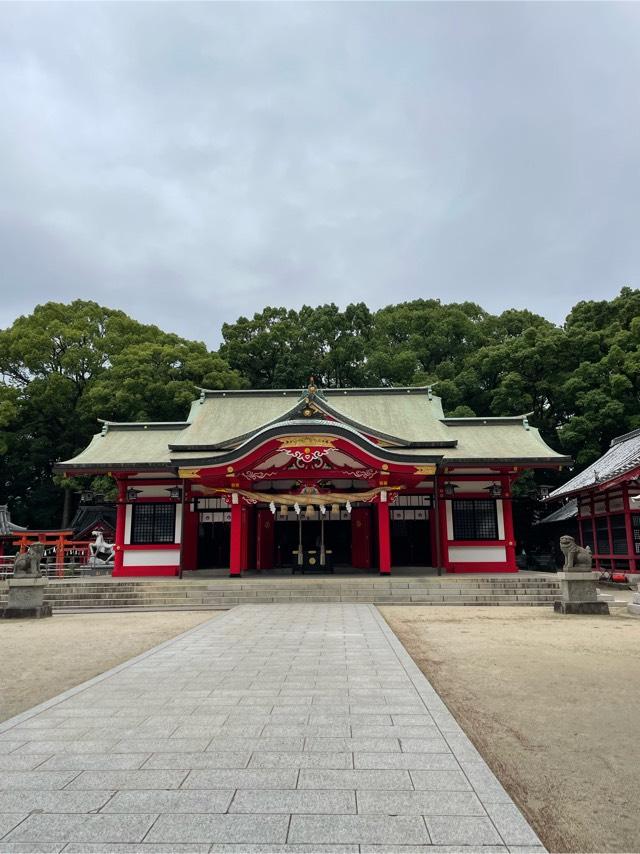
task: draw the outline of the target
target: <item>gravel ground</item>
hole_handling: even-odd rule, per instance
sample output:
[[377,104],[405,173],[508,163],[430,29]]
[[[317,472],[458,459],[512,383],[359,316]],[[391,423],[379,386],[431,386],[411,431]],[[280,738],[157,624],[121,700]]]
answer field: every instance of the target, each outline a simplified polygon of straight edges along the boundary
[[0,620],[0,721],[5,720],[125,661],[215,616],[217,611],[168,611],[164,612],[94,613],[55,616],[38,620]]
[[623,606],[613,607],[611,617],[554,615],[550,608],[393,607],[379,609],[421,669],[427,675],[512,797],[517,802],[549,850],[579,852],[640,852],[640,814],[637,795],[640,785],[640,681],[636,676],[640,652],[640,619],[629,616]]

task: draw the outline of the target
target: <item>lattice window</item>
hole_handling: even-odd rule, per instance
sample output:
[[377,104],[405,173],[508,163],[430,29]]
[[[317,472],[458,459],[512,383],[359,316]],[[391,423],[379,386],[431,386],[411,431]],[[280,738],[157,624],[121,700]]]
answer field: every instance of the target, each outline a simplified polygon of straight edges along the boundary
[[610,516],[610,521],[612,541],[612,554],[622,554],[626,555],[629,551],[627,541],[625,518],[623,514]]
[[482,499],[454,499],[452,503],[452,508],[454,540],[498,540],[497,510],[495,501]]
[[610,554],[611,552],[608,522],[607,517],[603,517],[595,519],[596,537],[596,552],[599,554]]
[[581,538],[583,547],[589,547],[593,553],[595,546],[593,527],[592,519],[587,519],[580,522],[581,528]]
[[131,534],[131,544],[148,544],[173,543],[175,536],[176,505],[172,503],[142,503],[133,505],[133,510]]
[[631,517],[632,520],[633,536],[634,553],[637,555],[640,555],[640,514],[634,513]]

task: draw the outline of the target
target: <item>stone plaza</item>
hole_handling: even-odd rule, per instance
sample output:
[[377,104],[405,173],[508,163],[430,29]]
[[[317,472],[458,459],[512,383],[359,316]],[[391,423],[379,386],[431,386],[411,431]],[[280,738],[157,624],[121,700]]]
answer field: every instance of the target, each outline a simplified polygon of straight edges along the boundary
[[247,852],[434,852],[447,851],[544,852],[541,842],[376,609],[364,604],[242,605],[0,725],[0,852],[132,852],[136,851]]

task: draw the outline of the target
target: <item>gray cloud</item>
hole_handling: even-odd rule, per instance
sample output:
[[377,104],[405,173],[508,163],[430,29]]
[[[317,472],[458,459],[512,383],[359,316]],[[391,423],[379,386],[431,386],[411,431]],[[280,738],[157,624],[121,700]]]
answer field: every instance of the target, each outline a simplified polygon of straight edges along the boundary
[[639,171],[640,7],[636,4],[425,4],[386,3],[210,4],[170,3],[0,4],[0,272],[3,297],[0,326],[46,299],[93,298],[180,333],[218,343],[220,323],[274,304],[365,301],[373,307],[410,298],[474,299],[492,311],[524,305],[559,322],[577,299],[610,297],[626,284],[638,287],[640,199]]

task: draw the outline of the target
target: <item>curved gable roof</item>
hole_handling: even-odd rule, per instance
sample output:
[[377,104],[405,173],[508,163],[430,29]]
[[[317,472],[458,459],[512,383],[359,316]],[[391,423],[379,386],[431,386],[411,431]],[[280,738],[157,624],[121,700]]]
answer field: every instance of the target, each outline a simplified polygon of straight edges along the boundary
[[[442,420],[441,399],[431,396],[425,388],[390,388],[386,389],[359,389],[325,390],[312,396],[311,407],[339,421],[343,421],[366,435],[372,435],[391,444],[444,447],[456,444]],[[296,417],[298,409],[304,405],[305,394],[297,390],[217,391],[203,390],[203,396],[192,407],[189,418],[191,423],[173,446],[173,450],[217,449],[240,444],[257,431],[276,423]]]
[[[223,457],[270,430],[284,430],[295,425],[321,425],[325,429],[336,428],[367,442],[373,440],[381,451],[409,460],[414,456],[426,458],[436,456],[448,463],[482,464],[491,461],[522,465],[533,464],[563,465],[571,460],[549,448],[535,428],[530,428],[522,418],[444,418],[440,400],[424,388],[386,388],[382,389],[338,389],[306,394],[298,390],[214,391],[203,390],[200,399],[193,402],[187,422],[117,424],[106,422],[101,434],[94,436],[90,444],[74,458],[57,464],[56,471],[155,468],[172,469],[190,459]],[[305,419],[301,413],[308,403],[315,412]]]

